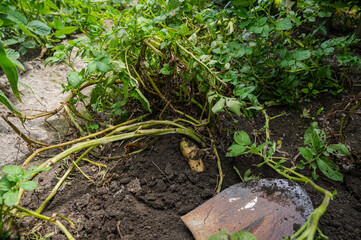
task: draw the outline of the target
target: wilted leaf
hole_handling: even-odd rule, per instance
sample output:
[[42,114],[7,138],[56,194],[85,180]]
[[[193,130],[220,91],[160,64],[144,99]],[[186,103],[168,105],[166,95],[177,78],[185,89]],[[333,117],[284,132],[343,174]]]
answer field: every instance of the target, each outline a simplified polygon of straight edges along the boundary
[[149,101],[148,100],[142,93],[139,89],[136,89],[137,96],[136,97],[142,104],[145,109],[150,112],[152,112]]
[[230,111],[231,111],[236,114],[236,115],[240,117],[241,113],[241,108],[242,104],[238,101],[234,99],[227,99],[226,104]]
[[226,100],[223,98],[221,98],[212,108],[212,112],[216,114],[217,113],[223,110],[224,106],[225,106]]

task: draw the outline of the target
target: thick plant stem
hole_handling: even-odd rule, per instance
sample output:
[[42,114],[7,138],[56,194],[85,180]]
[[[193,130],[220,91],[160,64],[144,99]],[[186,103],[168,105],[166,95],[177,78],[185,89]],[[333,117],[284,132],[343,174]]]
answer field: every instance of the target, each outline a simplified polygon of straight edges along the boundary
[[15,208],[30,215],[31,216],[33,216],[43,220],[51,222],[57,225],[64,233],[69,240],[75,240],[75,239],[62,223],[60,221],[50,217],[45,216],[33,211],[27,209],[19,206],[15,206]]
[[100,135],[118,128],[122,126],[128,125],[140,120],[148,116],[150,114],[146,114],[142,116],[117,125],[103,130],[93,134],[91,134],[87,136],[76,139],[72,141],[67,142],[42,148],[35,151],[24,161],[23,166],[24,167],[26,167],[29,162],[39,153],[48,150],[63,147],[71,144],[75,144],[84,140],[90,139]]
[[[168,134],[182,134],[187,136],[195,140],[195,141],[204,145],[204,142],[195,134],[193,130],[188,129],[176,128],[169,129],[160,129],[138,130],[130,133],[126,133],[119,135],[111,136],[87,141],[83,143],[80,143],[66,150],[54,157],[48,160],[39,166],[38,169],[41,169],[53,165],[62,159],[74,153],[93,146],[97,146],[102,144],[106,144],[112,142],[126,139],[144,136],[156,136]],[[33,177],[36,175],[34,173]]]
[[327,195],[325,195],[325,196],[322,203],[319,207],[315,209],[308,220],[291,238],[292,239],[302,240],[306,239],[309,240],[313,240],[315,236],[316,231],[318,228],[318,222],[320,218],[326,210],[328,206],[329,202],[331,198]]

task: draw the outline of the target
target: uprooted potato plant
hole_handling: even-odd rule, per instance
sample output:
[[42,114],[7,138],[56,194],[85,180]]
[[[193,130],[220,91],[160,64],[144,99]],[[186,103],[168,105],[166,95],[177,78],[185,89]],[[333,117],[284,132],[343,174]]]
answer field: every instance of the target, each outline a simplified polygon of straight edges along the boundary
[[[0,99],[13,113],[2,117],[29,145],[34,151],[21,166],[4,167],[1,182],[1,220],[0,237],[7,237],[16,218],[31,216],[52,222],[58,226],[69,239],[75,239],[60,220],[72,223],[66,216],[55,215],[51,217],[43,216],[41,212],[80,161],[97,164],[86,158],[95,148],[111,142],[170,134],[181,134],[193,140],[201,146],[211,148],[218,164],[219,178],[217,193],[221,191],[223,175],[215,142],[217,123],[217,113],[224,112],[232,116],[251,118],[260,110],[265,118],[265,142],[251,142],[249,136],[243,132],[235,132],[235,144],[230,147],[228,156],[233,157],[242,154],[256,154],[265,161],[260,165],[267,165],[284,177],[291,180],[308,184],[324,194],[324,201],[313,213],[308,221],[289,239],[313,239],[317,234],[324,236],[316,225],[334,194],[318,186],[312,179],[297,172],[300,167],[309,166],[314,170],[314,179],[318,169],[325,175],[333,180],[342,180],[337,165],[326,157],[331,154],[348,156],[349,150],[342,144],[327,145],[324,132],[315,125],[310,128],[305,138],[306,147],[300,147],[300,153],[304,159],[298,166],[288,167],[286,158],[276,156],[276,142],[269,138],[269,121],[274,117],[269,117],[266,112],[267,105],[286,104],[294,108],[302,101],[310,101],[322,92],[339,93],[343,88],[345,73],[361,65],[360,59],[354,56],[350,46],[358,41],[354,35],[332,38],[327,35],[326,18],[331,16],[336,9],[316,1],[299,1],[293,6],[289,0],[277,5],[270,1],[232,1],[224,5],[214,5],[207,1],[186,0],[182,1],[141,1],[133,6],[127,1],[83,1],[79,0],[47,1],[20,1],[16,3],[12,1],[2,2],[0,15],[4,20],[0,50],[1,65],[14,92],[18,97],[16,66],[21,67],[18,57],[37,44],[51,55],[45,60],[45,64],[55,64],[63,62],[73,69],[68,75],[64,91],[70,94],[59,107],[51,112],[25,116],[21,114],[0,91]],[[11,123],[11,117],[17,117],[25,121],[41,117],[46,118],[64,110],[79,134],[79,138],[52,145],[34,140],[29,138]],[[24,190],[33,190],[37,185],[31,179],[60,161],[71,156],[74,160],[44,202],[34,211],[21,207],[21,198]],[[37,154],[54,149],[60,150],[56,156],[48,159],[35,168],[28,169],[28,165]],[[73,66],[74,54],[87,63],[87,67],[78,72]],[[331,57],[335,59],[342,74],[334,72],[328,61]],[[77,31],[65,44],[57,44],[62,38]],[[103,113],[108,117],[106,122],[97,120],[98,113]],[[81,93],[84,88],[92,88],[90,97]],[[147,145],[132,154],[142,151]]]

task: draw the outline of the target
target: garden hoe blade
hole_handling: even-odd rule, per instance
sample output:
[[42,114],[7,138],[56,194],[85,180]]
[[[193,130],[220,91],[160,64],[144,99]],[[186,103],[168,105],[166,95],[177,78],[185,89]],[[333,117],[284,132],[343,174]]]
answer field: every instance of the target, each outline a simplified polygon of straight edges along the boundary
[[192,211],[182,217],[183,221],[191,231],[196,240],[206,240],[212,235],[218,233],[219,229],[225,228],[231,233],[242,231],[246,231],[250,232],[260,240],[278,240],[285,236],[290,236],[302,226],[307,220],[313,210],[312,202],[304,189],[298,184],[288,180],[282,179],[263,179],[244,182],[231,186]]

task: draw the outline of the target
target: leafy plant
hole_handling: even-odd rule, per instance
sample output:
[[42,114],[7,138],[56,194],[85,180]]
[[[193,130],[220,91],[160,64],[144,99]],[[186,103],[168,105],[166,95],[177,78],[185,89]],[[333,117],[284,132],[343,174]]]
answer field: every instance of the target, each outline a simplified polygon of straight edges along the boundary
[[326,140],[326,135],[324,131],[318,128],[317,122],[313,122],[311,126],[307,129],[304,135],[304,143],[307,147],[299,147],[300,154],[301,154],[305,161],[302,161],[302,165],[298,166],[302,168],[304,164],[305,165],[309,165],[313,170],[312,176],[315,179],[319,178],[316,172],[316,168],[320,169],[323,174],[329,178],[336,181],[343,181],[343,175],[339,172],[339,168],[330,158],[331,155],[338,156],[349,156],[350,154],[347,148],[344,144],[333,144],[327,145]]
[[[341,61],[346,53],[345,60],[353,57],[353,61],[346,60],[356,66],[361,64],[348,47],[357,41],[353,35],[349,36],[329,39],[327,33],[324,21],[320,22],[316,21],[317,18],[330,16],[331,12],[320,3],[312,1],[299,1],[295,12],[284,5],[285,0],[275,15],[273,9],[272,1],[258,1],[257,3],[249,4],[248,9],[238,5],[230,12],[234,14],[236,22],[235,26],[240,26],[234,30],[240,32],[239,38],[229,39],[227,43],[222,43],[221,51],[216,48],[219,57],[223,58],[232,66],[228,72],[232,72],[233,77],[227,80],[237,88],[242,89],[238,84],[243,84],[249,87],[256,87],[253,91],[263,99],[271,104],[280,103],[287,103],[294,107],[302,99],[309,101],[309,99],[315,97],[321,92],[330,91],[336,94],[342,90],[341,83],[333,79],[334,72],[327,62],[331,55],[336,55],[340,66],[346,64]],[[302,30],[305,25],[312,27],[310,32]],[[303,34],[297,33],[300,29]]]
[[33,174],[44,171],[47,171],[51,169],[50,167],[39,169],[38,170],[36,166],[31,168],[25,172],[22,167],[15,165],[9,165],[2,168],[2,172],[6,174],[0,178],[0,203],[11,207],[15,205],[18,199],[19,189],[21,188],[29,191],[33,190],[37,187],[37,183],[29,180]]
[[36,173],[49,170],[50,167],[39,169],[35,166],[31,168],[25,172],[22,167],[15,165],[9,165],[2,168],[3,175],[0,180],[0,238],[4,239],[9,236],[10,236],[11,232],[4,232],[3,223],[4,218],[11,215],[10,212],[18,201],[19,192],[20,188],[29,191],[33,190],[37,187],[37,183],[33,181],[30,181],[31,176]]

